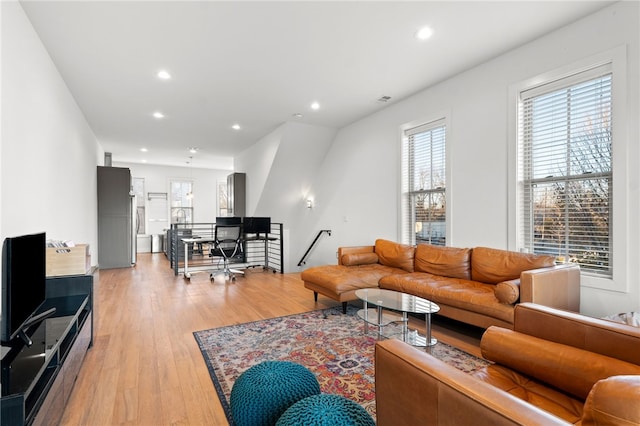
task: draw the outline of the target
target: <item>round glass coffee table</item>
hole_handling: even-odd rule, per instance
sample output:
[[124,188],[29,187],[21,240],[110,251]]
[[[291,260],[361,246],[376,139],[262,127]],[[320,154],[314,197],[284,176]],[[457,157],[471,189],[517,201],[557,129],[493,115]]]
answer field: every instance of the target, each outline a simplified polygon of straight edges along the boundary
[[[440,309],[438,305],[426,299],[400,292],[382,289],[371,288],[356,290],[355,295],[365,303],[362,309],[356,314],[365,322],[365,333],[368,333],[368,325],[377,327],[378,335],[385,337],[399,337],[395,334],[386,335],[383,328],[393,323],[402,324],[401,340],[414,346],[421,346],[428,347],[436,344],[438,340],[431,336],[431,314],[437,313]],[[426,335],[422,336],[417,331],[408,329],[408,313],[425,314]],[[375,308],[368,308],[372,304]]]

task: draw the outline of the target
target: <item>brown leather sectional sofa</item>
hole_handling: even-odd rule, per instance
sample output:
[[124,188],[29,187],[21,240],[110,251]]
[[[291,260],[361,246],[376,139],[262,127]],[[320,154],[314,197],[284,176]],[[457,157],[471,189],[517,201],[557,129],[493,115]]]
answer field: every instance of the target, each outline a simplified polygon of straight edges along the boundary
[[418,349],[394,339],[377,342],[375,352],[375,368],[377,424],[398,426],[423,424],[436,425],[557,425],[579,424],[583,426],[640,425],[640,328],[585,316],[529,303],[522,303],[515,308],[513,330],[493,326],[487,329],[481,340],[482,356],[494,363],[472,374],[465,373],[433,357],[422,349]]
[[444,247],[422,244],[414,247],[378,238],[373,246],[344,247],[338,248],[338,265],[325,265],[310,268],[302,272],[301,277],[306,288],[312,290],[316,299],[321,294],[343,303],[343,310],[349,300],[356,300],[355,291],[362,288],[373,288],[378,287],[416,295],[437,303],[441,308],[438,314],[484,328],[494,325],[511,328],[513,323],[515,305],[522,302],[531,302],[572,311],[579,311],[580,297],[580,271],[578,266],[573,264],[556,265],[553,256],[533,255],[483,247],[471,248]]

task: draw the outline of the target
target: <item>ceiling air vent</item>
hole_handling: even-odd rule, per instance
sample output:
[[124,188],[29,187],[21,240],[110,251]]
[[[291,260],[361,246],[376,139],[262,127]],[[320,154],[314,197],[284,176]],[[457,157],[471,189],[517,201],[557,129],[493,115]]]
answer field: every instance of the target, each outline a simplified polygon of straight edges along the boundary
[[389,96],[384,96],[380,97],[377,101],[383,103],[389,102],[388,101],[392,98]]

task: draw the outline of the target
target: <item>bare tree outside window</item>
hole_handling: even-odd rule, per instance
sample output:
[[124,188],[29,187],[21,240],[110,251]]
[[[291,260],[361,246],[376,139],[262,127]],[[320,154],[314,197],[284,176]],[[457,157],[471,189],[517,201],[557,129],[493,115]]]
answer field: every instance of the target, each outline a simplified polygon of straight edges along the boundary
[[524,215],[531,227],[524,226],[525,240],[534,253],[554,254],[559,261],[579,263],[584,270],[603,275],[611,276],[611,257],[612,157],[611,108],[611,74],[600,77],[524,101],[524,178]]
[[445,127],[442,120],[430,125],[422,126],[416,130],[408,132],[403,151],[403,181],[403,188],[406,188],[406,199],[408,204],[406,222],[403,226],[405,230],[403,242],[414,244],[425,243],[444,246],[446,242],[446,196],[445,151]]

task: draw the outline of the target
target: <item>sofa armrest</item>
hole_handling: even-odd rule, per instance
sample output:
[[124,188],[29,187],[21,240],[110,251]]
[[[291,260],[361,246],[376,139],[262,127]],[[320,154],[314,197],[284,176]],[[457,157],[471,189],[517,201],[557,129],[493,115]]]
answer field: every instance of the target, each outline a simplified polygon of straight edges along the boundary
[[395,339],[377,342],[375,349],[376,413],[378,426],[427,424],[435,425],[471,424],[480,425],[568,425],[564,421],[542,410],[447,364],[424,352]]
[[486,359],[531,378],[549,385],[584,401],[595,384],[600,380],[616,375],[640,375],[640,366],[623,360],[571,346],[547,340],[501,327],[491,326],[484,333],[481,340],[481,346],[482,356]]
[[371,245],[372,246],[357,246],[343,247],[339,247],[337,253],[338,260],[338,264],[341,265],[342,263],[342,256],[345,254],[373,253],[375,252],[375,246]]
[[640,328],[549,307],[530,303],[520,303],[515,307],[514,316],[513,330],[546,340],[590,351],[635,364],[640,366]]
[[520,287],[520,302],[530,302],[542,305],[570,311],[580,312],[580,269],[578,265],[572,264],[562,264],[554,266],[521,272]]
[[604,426],[635,425],[640,424],[640,404],[637,403],[640,399],[640,376],[614,376],[601,380],[594,385],[585,403],[582,421],[582,426]]

